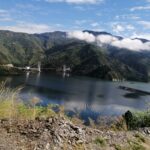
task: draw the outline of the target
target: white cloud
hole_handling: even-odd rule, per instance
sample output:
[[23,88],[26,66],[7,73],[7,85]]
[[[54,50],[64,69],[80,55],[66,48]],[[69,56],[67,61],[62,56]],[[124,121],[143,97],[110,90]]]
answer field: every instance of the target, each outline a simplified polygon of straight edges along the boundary
[[132,39],[126,38],[122,40],[118,40],[111,43],[112,46],[115,46],[121,48],[126,48],[127,49],[139,51],[140,50],[150,50],[150,42],[144,43],[141,41],[137,39]]
[[118,24],[114,24],[113,26],[113,30],[115,33],[119,33],[125,31],[125,29],[122,25]]
[[52,31],[52,28],[50,26],[43,24],[26,23],[19,23],[19,24],[11,26],[0,26],[0,30],[8,30],[16,32],[31,33],[41,33],[45,32]]
[[113,42],[119,40],[117,38],[110,35],[100,35],[96,37],[97,43],[100,44],[111,44]]
[[87,32],[77,31],[71,31],[73,32],[68,32],[68,37],[70,38],[74,38],[88,42],[95,42],[96,40],[95,36],[94,35]]
[[75,4],[94,4],[103,2],[105,0],[46,0],[44,1],[52,3],[55,2],[63,2]]
[[127,31],[135,30],[135,27],[133,25],[125,23],[126,22],[122,23],[116,22],[112,22],[111,24],[113,32],[117,33],[118,34],[122,33],[121,34],[126,32],[124,31],[128,32]]
[[137,39],[123,38],[125,39],[119,40],[117,38],[110,35],[101,35],[96,38],[98,43],[98,44],[102,45],[103,44],[109,44],[116,47],[121,48],[123,48],[137,51],[142,50],[150,50],[150,42],[144,43],[141,41]]
[[138,23],[144,26],[145,28],[150,29],[150,21],[139,21]]
[[76,38],[80,40],[82,40],[88,42],[95,42],[99,45],[101,46],[102,45],[107,44],[120,48],[124,48],[126,49],[138,51],[143,50],[150,50],[150,42],[143,43],[143,42],[137,39],[123,38],[125,39],[120,40],[113,36],[109,35],[104,35],[94,36],[94,35],[87,32],[77,31],[72,31],[74,32],[69,32],[68,35],[69,38]]
[[136,6],[138,7],[134,7],[130,9],[130,11],[143,10],[150,10],[150,6]]
[[148,33],[137,33],[139,34],[135,33],[130,37],[133,38],[143,38],[149,40],[150,40],[150,34]]

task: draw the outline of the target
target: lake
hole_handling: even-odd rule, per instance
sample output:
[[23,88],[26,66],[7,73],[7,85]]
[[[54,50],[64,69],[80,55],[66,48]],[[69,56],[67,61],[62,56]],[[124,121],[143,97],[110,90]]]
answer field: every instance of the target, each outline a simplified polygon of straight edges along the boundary
[[41,104],[43,105],[52,104],[56,104],[63,105],[65,109],[70,115],[78,113],[83,120],[89,117],[93,119],[97,118],[99,116],[117,116],[122,114],[128,110],[143,110],[148,108],[150,100],[150,95],[142,95],[119,89],[119,86],[125,86],[141,90],[150,91],[150,83],[130,82],[124,81],[126,82],[116,82],[104,81],[97,79],[87,77],[83,77],[75,76],[65,77],[61,75],[55,74],[47,74],[43,73],[33,74],[28,73],[20,76],[10,76],[0,77],[0,80],[3,81],[7,80],[8,85],[13,88],[18,86],[22,86],[24,87],[19,96],[25,101],[30,99],[34,97],[38,97],[42,100]]

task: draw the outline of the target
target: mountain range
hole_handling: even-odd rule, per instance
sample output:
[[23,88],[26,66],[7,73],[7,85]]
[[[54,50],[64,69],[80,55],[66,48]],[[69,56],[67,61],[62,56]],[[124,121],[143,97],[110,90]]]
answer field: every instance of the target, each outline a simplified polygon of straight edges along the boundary
[[[59,31],[47,33],[37,34],[33,34],[19,33],[8,31],[4,31],[0,30],[0,64],[12,64],[15,66],[24,66],[36,64],[40,61],[42,62],[42,68],[55,68],[56,70],[62,67],[63,63],[64,64],[72,69],[72,74],[80,75],[84,75],[88,76],[95,77],[102,79],[115,80],[113,79],[121,80],[125,79],[128,80],[145,81],[149,81],[150,77],[150,50],[146,50],[136,51],[126,48],[108,44],[99,45],[94,42],[88,42],[79,38],[69,38],[67,32],[63,32]],[[94,36],[104,35],[108,35],[113,37],[119,40],[123,40],[124,38],[120,36],[115,36],[109,33],[105,32],[97,32],[85,30],[83,33],[87,33]],[[145,39],[134,38],[143,43],[149,43],[150,41]]]

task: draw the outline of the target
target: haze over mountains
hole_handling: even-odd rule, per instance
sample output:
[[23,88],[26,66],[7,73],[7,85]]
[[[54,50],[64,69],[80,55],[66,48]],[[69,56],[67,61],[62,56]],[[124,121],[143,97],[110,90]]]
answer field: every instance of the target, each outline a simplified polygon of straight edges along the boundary
[[54,32],[39,34],[35,34],[17,33],[9,31],[0,31],[0,64],[9,64],[11,63],[17,66],[24,66],[33,64],[37,64],[38,61],[41,61],[43,67],[48,67],[58,69],[64,64],[72,68],[72,74],[84,75],[101,78],[102,79],[111,79],[109,80],[118,79],[122,79],[142,81],[148,81],[150,76],[150,41],[146,39],[141,39],[137,38],[131,39],[118,36],[114,36],[106,32],[97,32],[85,30],[85,31],[62,32],[58,31]]

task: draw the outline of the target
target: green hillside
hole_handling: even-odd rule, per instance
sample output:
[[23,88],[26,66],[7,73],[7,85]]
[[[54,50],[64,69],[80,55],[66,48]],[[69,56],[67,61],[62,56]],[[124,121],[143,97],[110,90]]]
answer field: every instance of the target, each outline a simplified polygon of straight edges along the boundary
[[[7,31],[0,31],[0,64],[12,64],[16,66],[24,66],[28,65],[37,64],[38,60],[42,62],[42,67],[46,67],[55,68],[55,70],[59,69],[64,63],[71,68],[73,74],[81,75],[85,75],[99,78],[104,79],[108,79],[112,80],[117,79],[123,80],[122,79],[142,81],[148,81],[150,73],[150,52],[148,51],[139,52],[131,51],[124,49],[120,49],[113,47],[101,47],[81,41],[74,39],[68,39],[65,32],[57,32],[38,34],[32,34],[18,33]],[[105,34],[103,33],[95,33],[91,31],[91,33],[96,34]]]

